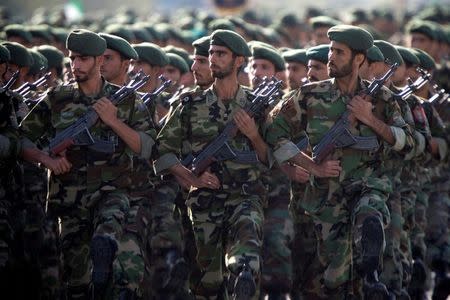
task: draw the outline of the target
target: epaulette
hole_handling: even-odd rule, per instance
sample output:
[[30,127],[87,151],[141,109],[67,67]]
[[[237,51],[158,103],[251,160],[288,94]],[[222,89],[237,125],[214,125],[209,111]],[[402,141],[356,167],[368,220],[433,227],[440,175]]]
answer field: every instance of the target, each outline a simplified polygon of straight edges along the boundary
[[183,105],[189,103],[189,102],[193,102],[203,100],[206,93],[206,90],[196,89],[194,89],[180,94],[179,99],[181,99],[181,102]]

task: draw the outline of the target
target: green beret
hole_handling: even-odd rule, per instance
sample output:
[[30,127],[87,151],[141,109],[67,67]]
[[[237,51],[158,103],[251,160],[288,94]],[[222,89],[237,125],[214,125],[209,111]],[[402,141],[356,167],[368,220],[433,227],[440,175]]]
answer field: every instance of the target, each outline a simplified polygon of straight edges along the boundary
[[305,49],[294,49],[286,51],[285,51],[282,55],[285,61],[289,63],[290,62],[295,62],[300,63],[306,65],[308,64],[308,59],[306,54],[307,50]]
[[436,64],[434,60],[429,54],[424,51],[420,49],[414,48],[412,48],[413,53],[417,56],[420,61],[420,67],[426,70],[435,70],[436,68]]
[[431,39],[434,40],[437,38],[436,33],[434,29],[434,27],[431,22],[422,20],[414,20],[407,24],[406,29],[408,33],[419,33],[423,34],[427,36]]
[[158,39],[162,41],[167,41],[169,38],[168,28],[167,24],[161,23],[157,24],[152,28],[155,30],[156,34],[159,38]]
[[256,45],[251,48],[252,50],[252,57],[255,59],[265,59],[269,61],[274,65],[275,69],[277,72],[285,70],[285,62],[283,58],[277,50],[261,45]]
[[42,71],[45,72],[48,70],[48,61],[45,56],[38,52],[38,51],[34,49],[30,49],[28,50],[33,59],[33,63],[30,67],[29,72],[30,75],[35,75]]
[[138,59],[138,55],[137,53],[131,45],[124,39],[120,37],[111,34],[103,33],[99,33],[99,36],[106,40],[107,48],[110,49],[117,51],[125,58],[128,59]]
[[410,65],[416,66],[420,65],[420,61],[419,59],[410,48],[405,47],[401,46],[395,46],[398,51],[402,57],[404,61]]
[[306,54],[308,60],[316,60],[326,64],[328,63],[328,55],[330,47],[330,45],[328,44],[324,44],[316,46],[307,49]]
[[168,53],[166,54],[169,60],[169,65],[171,65],[179,70],[180,70],[181,74],[184,74],[188,72],[189,71],[189,67],[185,60],[180,56],[174,53]]
[[300,22],[296,15],[290,13],[285,15],[280,19],[280,24],[285,25],[283,26],[291,27],[300,25]]
[[36,38],[40,38],[45,40],[45,41],[50,43],[53,39],[52,34],[51,36],[50,27],[47,25],[42,25],[44,24],[40,25],[37,25],[31,26],[30,25],[28,29],[32,36]]
[[139,59],[145,61],[151,65],[159,66],[163,67],[169,63],[169,60],[165,52],[157,45],[152,43],[146,42],[138,44],[136,44],[132,45],[139,57]]
[[8,38],[12,36],[18,36],[27,41],[27,42],[31,42],[32,40],[32,36],[31,34],[23,25],[19,24],[12,24],[5,26],[3,30],[5,33],[7,38]]
[[106,49],[106,41],[96,33],[88,30],[82,29],[76,29],[69,33],[66,42],[66,47],[67,49],[78,53],[82,55],[91,56],[99,56],[103,54]]
[[366,11],[365,11],[361,9],[354,9],[354,10],[350,12],[350,16],[349,19],[350,23],[355,23],[353,22],[360,23],[369,23],[369,19],[367,15]]
[[193,62],[193,61],[190,56],[189,52],[182,48],[170,45],[163,48],[163,50],[167,53],[172,53],[176,54],[182,58],[186,63],[189,67],[189,69]]
[[10,54],[10,58],[9,62],[16,65],[20,67],[30,67],[33,63],[33,59],[31,55],[28,51],[27,48],[20,44],[15,42],[5,42],[1,45],[5,46],[8,50]]
[[375,40],[374,43],[380,50],[383,54],[383,55],[389,64],[398,63],[398,65],[402,65],[404,62],[399,52],[395,47],[395,46],[391,44],[388,42],[381,40]]
[[340,25],[334,26],[329,29],[327,33],[330,40],[340,42],[345,44],[352,49],[357,51],[362,50],[368,50],[373,44],[373,38],[371,34],[366,30],[362,29],[361,27],[349,25],[344,25]]
[[56,41],[60,42],[61,43],[65,43],[66,40],[68,35],[68,31],[66,29],[62,28],[55,28],[51,27],[51,33]]
[[371,25],[367,24],[360,24],[358,26],[364,29],[369,32],[372,36],[374,40],[380,40],[384,39],[384,36],[375,28]]
[[247,57],[251,56],[251,52],[244,38],[237,33],[232,31],[226,30],[215,30],[211,35],[211,39],[210,44],[213,45],[223,46],[229,48],[235,55]]
[[130,29],[123,25],[115,24],[109,24],[104,30],[104,32],[110,34],[121,37],[122,38],[129,42],[132,42],[135,38],[134,34],[133,33]]
[[0,44],[0,63],[2,64],[9,61],[11,57],[9,51],[5,46]]
[[47,45],[43,45],[36,48],[38,52],[45,56],[48,62],[48,67],[49,69],[54,68],[61,68],[63,63],[64,55],[60,50],[53,46]]
[[216,30],[221,29],[235,31],[236,27],[235,26],[230,20],[226,19],[218,19],[211,21],[208,25],[208,29],[211,33],[212,32]]
[[136,40],[138,40],[146,42],[150,42],[154,40],[153,36],[144,28],[136,26],[131,26],[130,29],[134,36]]
[[192,45],[194,48],[194,55],[204,56],[207,57],[209,56],[210,36],[205,36],[195,40],[192,44]]
[[341,24],[342,22],[338,20],[332,18],[328,16],[318,16],[310,19],[309,22],[312,28],[315,29],[316,29],[320,27],[332,27]]
[[376,45],[373,45],[372,47],[368,49],[367,54],[367,59],[371,62],[384,62],[385,58],[383,54],[380,50]]

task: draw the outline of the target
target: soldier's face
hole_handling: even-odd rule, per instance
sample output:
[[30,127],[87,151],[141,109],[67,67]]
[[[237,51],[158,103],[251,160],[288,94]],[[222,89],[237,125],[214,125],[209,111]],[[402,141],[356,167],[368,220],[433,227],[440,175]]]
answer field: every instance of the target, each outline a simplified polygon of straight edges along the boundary
[[328,65],[327,63],[329,77],[341,78],[349,75],[353,72],[354,60],[351,49],[347,45],[338,42],[332,41],[330,47],[328,55]]
[[74,77],[77,82],[84,82],[95,77],[100,75],[100,68],[103,62],[103,57],[99,56],[100,57],[86,56],[82,55],[73,51],[69,51],[69,57],[71,61],[71,67],[72,73]]
[[327,35],[327,30],[328,32],[329,27],[317,27],[313,32],[312,36],[314,41],[316,45],[325,44],[329,44],[330,42],[330,41]]
[[315,60],[309,60],[308,63],[308,69],[307,76],[309,81],[312,82],[321,81],[329,78],[328,74],[327,65],[319,61]]
[[181,77],[181,73],[180,70],[171,65],[168,65],[164,67],[164,69],[163,76],[167,79],[169,79],[173,82],[171,83],[177,85],[180,81]]
[[420,33],[415,32],[410,34],[409,40],[408,47],[413,48],[417,48],[422,50],[432,55],[433,47],[433,42],[427,35]]
[[195,84],[201,86],[207,86],[211,85],[214,80],[212,76],[211,71],[209,67],[209,62],[208,57],[197,55],[195,55],[193,61],[191,68],[195,80]]
[[232,74],[237,72],[236,60],[236,56],[234,56],[232,52],[228,48],[223,46],[211,45],[209,51],[209,64],[212,74],[214,78],[222,79],[231,75]]
[[129,64],[129,60],[122,59],[121,55],[117,51],[110,49],[106,49],[104,55],[104,59],[103,63],[101,67],[101,73],[104,78],[109,81],[113,81],[120,76],[125,75],[127,71]]
[[264,77],[268,77],[269,78],[275,75],[276,72],[275,67],[271,62],[265,59],[252,59],[250,62],[249,67],[250,79],[253,87],[257,86],[258,85],[262,82]]
[[289,86],[291,90],[299,88],[301,86],[303,78],[307,77],[308,70],[306,66],[303,64],[295,62],[289,62],[287,64],[288,78]]

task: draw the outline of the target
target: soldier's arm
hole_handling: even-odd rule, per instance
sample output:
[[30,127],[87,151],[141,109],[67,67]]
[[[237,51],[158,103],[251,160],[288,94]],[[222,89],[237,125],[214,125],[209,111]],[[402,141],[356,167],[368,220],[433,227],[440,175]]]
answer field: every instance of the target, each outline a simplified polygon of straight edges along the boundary
[[427,108],[427,115],[429,123],[431,135],[432,136],[429,145],[429,150],[435,158],[442,160],[447,156],[448,150],[448,137],[445,131],[446,129],[443,121],[436,109],[431,105],[427,105],[426,110]]
[[288,161],[297,165],[305,169],[315,176],[322,177],[333,177],[338,176],[341,169],[339,161],[325,161],[320,164],[316,164],[310,156],[299,150],[295,143],[291,140],[298,140],[300,137],[305,135],[305,129],[301,122],[302,118],[305,118],[306,111],[299,106],[298,102],[302,100],[291,99],[274,119],[267,131],[266,140],[270,146],[272,146],[274,150],[274,157],[281,166]]
[[21,155],[24,160],[34,163],[41,163],[57,175],[68,172],[70,170],[71,166],[70,162],[63,156],[59,156],[55,158],[49,156],[49,154],[38,149],[35,143],[37,140],[45,134],[54,132],[51,122],[50,103],[47,95],[34,107],[21,123],[19,129],[21,136],[21,144],[22,150]]
[[198,177],[189,169],[182,165],[180,159],[183,142],[187,142],[187,128],[182,123],[181,118],[182,110],[184,106],[180,103],[167,120],[164,126],[159,133],[157,137],[159,157],[154,164],[156,174],[163,174],[168,172],[174,175],[182,186],[186,188],[192,186],[200,188],[200,187],[219,188],[221,184],[215,175],[207,171],[202,174]]

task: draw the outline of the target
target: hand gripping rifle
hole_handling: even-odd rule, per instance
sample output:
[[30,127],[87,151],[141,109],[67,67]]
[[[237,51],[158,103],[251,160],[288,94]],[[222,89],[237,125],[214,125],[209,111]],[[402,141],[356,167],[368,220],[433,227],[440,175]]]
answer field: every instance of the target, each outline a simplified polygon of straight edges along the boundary
[[[182,163],[189,168],[194,174],[198,175],[202,173],[214,162],[228,160],[236,160],[237,162],[244,163],[250,161],[254,161],[255,155],[254,151],[244,152],[246,151],[238,151],[232,148],[227,142],[236,136],[238,129],[233,119],[226,124],[225,129],[196,156],[195,157],[191,155],[185,158]],[[252,93],[253,98],[250,103],[244,107],[244,109],[250,117],[254,117],[264,112],[267,106],[273,102],[282,84],[282,82],[273,78],[272,80],[262,83],[263,86],[257,88],[255,92]]]
[[[337,148],[352,147],[350,148],[361,150],[372,151],[378,149],[379,145],[377,137],[375,136],[364,137],[360,136],[354,136],[349,129],[349,118],[350,112],[346,109],[345,111],[332,127],[322,138],[317,145],[313,147],[313,160],[318,163],[322,162],[325,158]],[[399,64],[395,63],[390,68],[381,78],[373,80],[367,88],[365,92],[367,95],[374,96],[381,88],[384,84],[394,73]]]
[[[96,124],[99,118],[98,115],[92,107],[89,107],[86,113],[82,117],[65,129],[57,134],[50,142],[49,147],[51,154],[56,155],[65,150],[73,145],[78,146],[88,146],[94,150],[106,153],[113,153],[115,148],[115,142],[100,140],[95,140],[91,134],[89,129]],[[123,86],[112,95],[109,99],[115,105],[117,105],[144,85],[149,80],[149,76],[142,73],[141,74],[128,83],[126,86]]]

